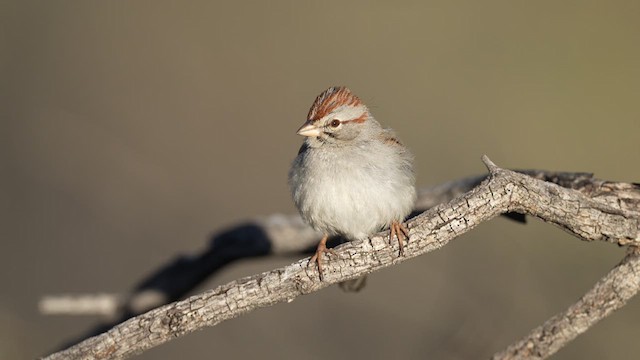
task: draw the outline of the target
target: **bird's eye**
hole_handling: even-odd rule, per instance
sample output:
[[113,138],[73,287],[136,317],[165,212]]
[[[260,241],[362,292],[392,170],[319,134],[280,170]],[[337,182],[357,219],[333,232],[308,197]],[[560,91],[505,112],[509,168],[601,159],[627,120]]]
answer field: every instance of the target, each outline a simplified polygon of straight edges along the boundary
[[336,128],[341,124],[340,120],[336,119],[335,119],[331,121],[330,126],[334,128]]

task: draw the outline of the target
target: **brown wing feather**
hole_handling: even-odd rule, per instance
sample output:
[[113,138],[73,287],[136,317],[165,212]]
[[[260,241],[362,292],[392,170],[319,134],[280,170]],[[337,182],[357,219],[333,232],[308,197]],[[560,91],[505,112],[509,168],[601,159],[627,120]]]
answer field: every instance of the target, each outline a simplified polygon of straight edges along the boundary
[[395,133],[391,130],[389,129],[385,129],[380,135],[380,137],[381,141],[388,145],[404,147],[404,146],[397,137]]

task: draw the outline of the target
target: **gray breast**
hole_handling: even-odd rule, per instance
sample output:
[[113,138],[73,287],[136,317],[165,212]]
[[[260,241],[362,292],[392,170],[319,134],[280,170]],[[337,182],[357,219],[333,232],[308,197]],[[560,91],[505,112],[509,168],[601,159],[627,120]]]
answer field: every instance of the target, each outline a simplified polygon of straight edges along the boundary
[[309,148],[299,154],[295,160],[290,173],[290,185],[294,200],[303,218],[318,231],[332,235],[340,234],[352,239],[362,238],[378,231],[387,226],[393,221],[402,221],[412,210],[415,199],[414,179],[410,153],[400,152],[383,144],[368,144],[346,148]]

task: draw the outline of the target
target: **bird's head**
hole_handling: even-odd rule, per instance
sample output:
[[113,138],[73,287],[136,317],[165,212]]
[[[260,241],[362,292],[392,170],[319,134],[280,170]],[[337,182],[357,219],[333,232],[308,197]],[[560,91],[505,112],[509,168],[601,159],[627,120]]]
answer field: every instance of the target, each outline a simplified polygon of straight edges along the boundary
[[361,100],[345,87],[331,87],[318,96],[311,107],[305,123],[298,129],[297,134],[307,137],[312,140],[312,145],[332,144],[337,145],[345,144],[358,138],[365,132],[373,127],[378,129],[379,125],[373,118],[369,112],[368,108],[363,104]]

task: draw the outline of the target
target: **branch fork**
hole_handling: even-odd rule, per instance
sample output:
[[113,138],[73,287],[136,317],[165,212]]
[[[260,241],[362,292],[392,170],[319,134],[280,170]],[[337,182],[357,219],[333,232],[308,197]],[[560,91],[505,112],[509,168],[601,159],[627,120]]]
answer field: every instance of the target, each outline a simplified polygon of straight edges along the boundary
[[[335,248],[340,257],[330,257],[324,264],[322,281],[315,266],[308,266],[310,258],[302,259],[288,266],[237,280],[183,300],[162,306],[128,320],[103,333],[55,354],[50,355],[45,359],[106,359],[127,357],[204,327],[211,326],[259,308],[283,302],[289,302],[299,296],[315,292],[332,284],[352,279],[438,249],[480,224],[506,212],[516,212],[531,215],[553,224],[585,241],[602,241],[635,247],[639,245],[640,189],[632,184],[605,182],[591,179],[583,174],[561,175],[555,180],[563,186],[521,173],[500,168],[484,155],[482,159],[489,171],[489,176],[477,186],[445,203],[433,207],[408,221],[409,237],[402,256],[398,256],[398,245],[388,239],[389,231],[381,232],[368,239],[346,243]],[[581,299],[564,312],[555,316],[522,340],[500,353],[494,355],[493,359],[545,358],[599,320],[625,304],[640,289],[640,255],[633,249],[619,265],[603,278]]]

